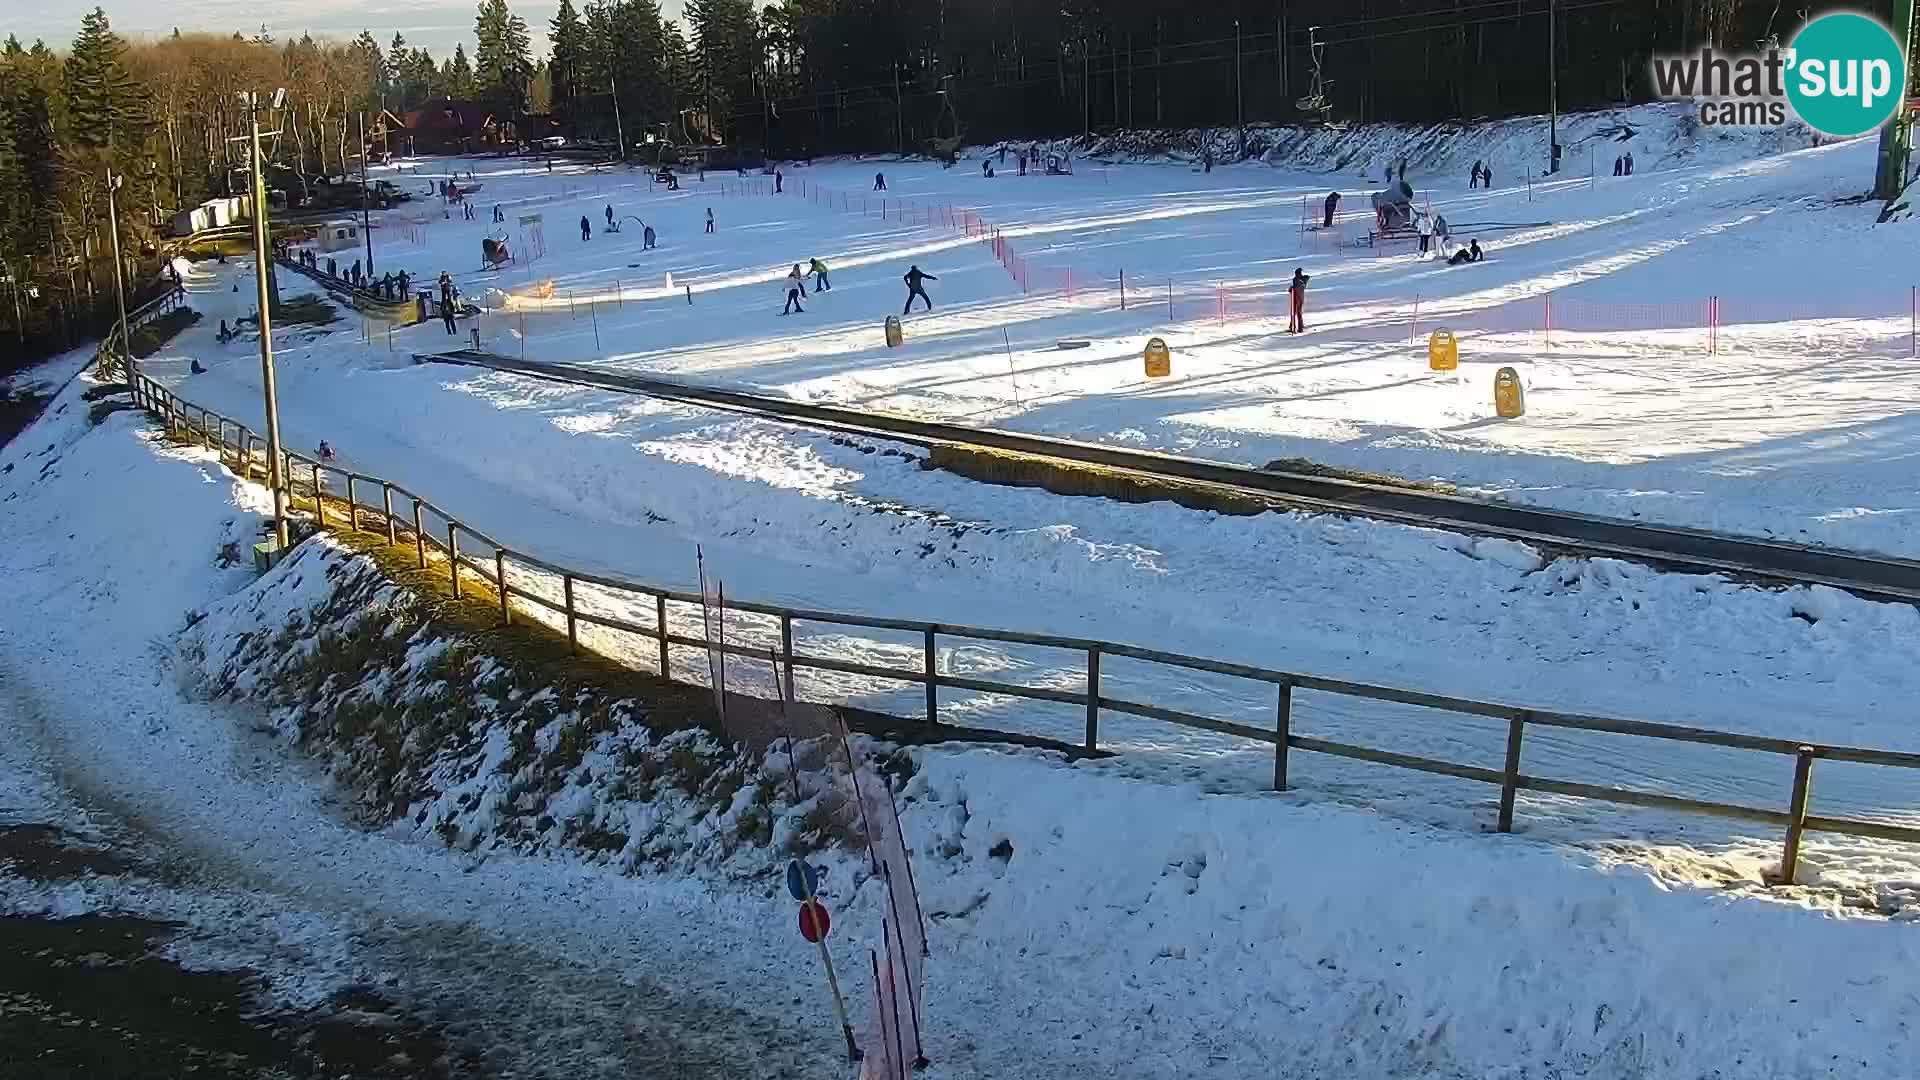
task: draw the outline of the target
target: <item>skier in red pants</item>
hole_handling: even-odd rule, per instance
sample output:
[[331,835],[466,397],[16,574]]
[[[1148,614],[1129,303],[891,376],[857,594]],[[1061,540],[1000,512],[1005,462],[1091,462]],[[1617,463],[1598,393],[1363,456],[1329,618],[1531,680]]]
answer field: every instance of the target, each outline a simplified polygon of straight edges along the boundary
[[1297,267],[1295,271],[1289,288],[1290,300],[1290,310],[1289,333],[1301,333],[1305,330],[1303,313],[1307,284],[1311,277]]

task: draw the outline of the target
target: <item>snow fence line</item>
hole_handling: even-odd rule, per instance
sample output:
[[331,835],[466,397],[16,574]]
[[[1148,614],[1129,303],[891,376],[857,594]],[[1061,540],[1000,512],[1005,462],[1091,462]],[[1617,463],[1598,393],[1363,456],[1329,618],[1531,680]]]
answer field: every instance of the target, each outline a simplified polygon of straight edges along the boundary
[[[720,191],[728,198],[793,194],[831,210],[948,229],[988,246],[1025,295],[1049,296],[1081,310],[1164,308],[1170,322],[1234,323],[1284,318],[1289,304],[1285,281],[1184,283],[1168,277],[1164,287],[1137,274],[1130,287],[1126,268],[1086,270],[1072,264],[1032,267],[1003,229],[968,208],[880,194],[847,193],[799,176],[778,190],[772,181],[723,181]],[[1450,316],[1427,313],[1427,326],[1474,334],[1538,333],[1544,349],[1553,349],[1553,334],[1661,331],[1699,331],[1703,350],[1717,355],[1723,327],[1793,321],[1838,320],[1908,321],[1907,354],[1920,358],[1920,285],[1910,285],[1904,292],[1894,289],[1850,305],[1807,302],[1756,301],[1716,294],[1661,304],[1597,302],[1561,297],[1551,293]],[[1382,320],[1376,312],[1338,328],[1382,340],[1396,340],[1404,323],[1408,340],[1419,340],[1422,322],[1421,295],[1408,302],[1402,297],[1389,297],[1404,308]],[[1360,235],[1348,238],[1344,229],[1325,230],[1314,227],[1313,196],[1301,196],[1299,231],[1303,244],[1323,239],[1340,246],[1363,246]],[[1390,250],[1366,231],[1364,244],[1383,257]],[[1524,229],[1541,223],[1502,225],[1485,226]],[[1364,301],[1357,306],[1376,308],[1378,301]],[[1410,230],[1399,239],[1414,241]],[[1477,231],[1470,222],[1461,231]]]
[[[581,624],[655,640],[658,676],[672,680],[671,648],[678,646],[774,663],[784,668],[785,694],[792,699],[795,668],[918,683],[925,688],[925,723],[939,726],[939,689],[948,688],[1084,707],[1084,752],[1097,755],[1101,712],[1114,712],[1266,743],[1274,747],[1273,788],[1287,790],[1291,750],[1302,750],[1499,786],[1497,831],[1512,832],[1517,794],[1522,790],[1742,820],[1785,829],[1782,859],[1769,884],[1794,884],[1801,838],[1808,830],[1920,844],[1920,828],[1813,814],[1810,802],[1814,763],[1824,760],[1920,770],[1920,753],[1817,743],[1501,704],[1296,673],[1106,641],[729,601],[729,609],[777,618],[781,640],[777,649],[673,632],[669,604],[705,608],[705,596],[568,568],[507,547],[395,482],[346,470],[283,449],[280,463],[269,461],[261,437],[240,422],[192,404],[135,369],[128,380],[135,404],[161,422],[169,436],[203,444],[238,474],[283,485],[290,510],[310,511],[315,526],[384,534],[389,545],[410,542],[423,571],[434,559],[444,564],[454,597],[460,597],[464,571],[497,596],[502,624],[543,611],[563,622],[570,646],[578,651]],[[1707,745],[1794,758],[1795,768],[1786,811],[1529,775],[1522,771],[1526,729],[1531,725]],[[1291,731],[1294,690],[1315,691],[1507,721],[1504,764],[1494,769],[1327,740]],[[1101,658],[1111,656],[1268,684],[1277,693],[1273,727],[1266,729],[1101,694]],[[1084,691],[1031,687],[947,673],[938,668],[938,642],[941,636],[1071,650],[1084,654]],[[920,667],[890,667],[797,654],[794,647],[795,622],[918,634],[922,642]],[[579,584],[652,601],[652,625],[583,609],[575,596]],[[561,581],[557,600],[537,587],[555,576]],[[409,503],[405,514],[395,512],[396,494]]]

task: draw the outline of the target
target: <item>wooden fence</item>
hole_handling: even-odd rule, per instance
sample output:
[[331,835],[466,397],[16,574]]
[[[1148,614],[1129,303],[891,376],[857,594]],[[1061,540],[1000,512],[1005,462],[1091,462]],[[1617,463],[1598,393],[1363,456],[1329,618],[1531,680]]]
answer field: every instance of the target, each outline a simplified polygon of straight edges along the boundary
[[[701,595],[570,569],[503,545],[398,484],[284,451],[290,508],[303,502],[319,527],[382,532],[390,544],[410,536],[422,570],[442,561],[457,597],[465,574],[476,575],[498,593],[502,623],[512,623],[516,600],[555,612],[577,650],[582,623],[656,641],[658,674],[671,678],[671,648],[710,649],[784,665],[789,696],[795,669],[842,673],[922,685],[927,723],[939,723],[939,690],[945,688],[1072,705],[1085,709],[1084,750],[1097,752],[1102,714],[1118,713],[1246,739],[1273,746],[1273,788],[1287,789],[1292,751],[1305,751],[1484,783],[1499,788],[1497,830],[1512,831],[1517,793],[1522,790],[1749,821],[1784,829],[1783,857],[1773,883],[1793,883],[1802,835],[1809,830],[1920,844],[1920,828],[1811,813],[1812,767],[1821,760],[1920,770],[1920,753],[1825,744],[1499,704],[1297,673],[1098,640],[728,601],[729,609],[777,618],[781,645],[776,649],[721,643],[672,632],[668,605],[701,605]],[[1794,759],[1787,811],[1530,775],[1522,770],[1528,727],[1560,728],[1719,747]],[[1308,690],[1507,722],[1504,762],[1497,769],[1434,759],[1293,733],[1294,691]],[[1111,656],[1267,684],[1275,696],[1270,729],[1105,695],[1101,688],[1101,661]],[[1025,686],[941,672],[936,661],[942,637],[1073,650],[1084,655],[1084,692]],[[171,433],[199,441],[249,476],[264,472],[264,439],[239,422],[186,402],[143,374],[132,380],[136,403],[160,419]],[[918,634],[923,660],[917,667],[884,667],[795,652],[793,630],[797,622]],[[652,601],[652,626],[584,610],[575,602],[578,583]],[[557,601],[514,582],[509,568],[558,576],[561,598]],[[328,480],[341,496],[328,496]],[[304,480],[307,498],[296,498]]]

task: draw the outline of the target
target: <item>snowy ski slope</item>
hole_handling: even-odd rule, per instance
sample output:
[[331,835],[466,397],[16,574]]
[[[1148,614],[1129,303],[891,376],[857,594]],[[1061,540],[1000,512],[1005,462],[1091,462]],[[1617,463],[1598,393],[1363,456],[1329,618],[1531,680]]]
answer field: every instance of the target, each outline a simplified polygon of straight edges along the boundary
[[[468,295],[514,294],[478,324],[489,347],[939,415],[1256,461],[1285,454],[1464,479],[1549,503],[1905,549],[1904,382],[1897,318],[1797,320],[1726,327],[1717,357],[1697,331],[1560,332],[1553,339],[1499,319],[1550,285],[1563,305],[1664,301],[1711,274],[1744,274],[1743,295],[1857,306],[1908,266],[1896,248],[1906,226],[1869,230],[1870,209],[1830,203],[1858,187],[1869,157],[1857,143],[1744,162],[1727,153],[1630,179],[1568,182],[1550,193],[1445,191],[1433,200],[1452,220],[1554,220],[1489,242],[1492,261],[1468,269],[1326,245],[1302,233],[1297,205],[1329,179],[1246,165],[1202,175],[1174,166],[1088,167],[1055,179],[885,162],[793,168],[779,197],[732,176],[688,177],[682,193],[651,190],[644,177],[468,161],[484,180],[478,223],[448,216],[408,230],[397,211],[377,237],[425,236],[427,247],[377,241],[381,269],[453,270]],[[1132,641],[1268,665],[1471,696],[1780,735],[1913,749],[1913,610],[1815,592],[1772,593],[1611,563],[1543,562],[1529,550],[1408,528],[1278,515],[1246,520],[984,487],[776,425],[474,371],[411,367],[407,354],[450,342],[437,323],[372,338],[350,320],[325,334],[294,327],[280,349],[283,419],[294,446],[329,439],[355,466],[413,484],[502,540],[571,565],[686,586],[698,541],[740,598]],[[1528,768],[1554,775],[1777,806],[1786,792],[1787,763],[1566,733],[1529,740]],[[190,285],[209,319],[148,366],[196,401],[241,417],[258,411],[252,343],[213,344],[217,320],[249,309],[246,269],[200,266]],[[1769,831],[1533,798],[1521,813],[1544,836],[1582,840],[1640,834],[1749,875],[1778,845]],[[1503,730],[1403,709],[1307,696],[1296,723],[1329,737],[1476,763],[1498,763]],[[1136,752],[1110,768],[1194,779],[1220,791],[1257,788],[1266,765],[1260,749],[1156,724],[1108,720],[1102,741]],[[1298,769],[1310,791],[1364,798],[1418,820],[1470,826],[1486,816],[1487,789],[1316,760]],[[1257,688],[1112,665],[1102,678],[1117,694],[1265,726],[1272,704]],[[1237,281],[1254,298],[1301,264],[1315,274],[1309,336],[1291,340],[1263,317],[1218,323],[1211,280]],[[1920,821],[1910,783],[1879,769],[1823,768],[1815,809]],[[1040,291],[1042,272],[1071,265],[1175,279],[1176,313]],[[944,669],[1042,685],[1076,685],[1077,659],[978,643],[948,649]],[[1879,894],[1890,866],[1920,865],[1899,846],[1818,841],[1808,859],[1834,885]],[[953,693],[942,711],[983,725],[1072,736],[1074,710]],[[1463,376],[1430,376],[1408,329],[1409,290],[1467,330]],[[518,242],[520,214],[541,213],[547,256],[494,273],[474,270],[496,197]],[[913,261],[934,274],[935,313],[911,316],[904,350],[884,349],[878,322],[904,298],[898,275]],[[950,229],[943,206],[977,207],[1028,259],[1026,294],[991,249]],[[912,714],[918,690],[838,676],[802,682],[803,692]],[[787,267],[815,255],[832,265],[833,289],[800,315],[779,316]],[[804,649],[869,664],[911,662],[918,644],[818,634]],[[1532,407],[1525,421],[1492,420],[1489,369],[1500,362],[1528,372]],[[1863,269],[1811,278],[1784,268],[1810,240],[1845,244]],[[1147,332],[1165,332],[1177,347],[1174,379],[1147,384],[1136,353]],[[661,246],[642,252],[637,226],[604,234],[605,206],[656,227]],[[876,168],[887,170],[889,209],[855,209]],[[650,664],[650,644],[605,638],[599,646]],[[1090,337],[1091,350],[1055,352],[1065,336]],[[184,380],[189,354],[213,370]]]

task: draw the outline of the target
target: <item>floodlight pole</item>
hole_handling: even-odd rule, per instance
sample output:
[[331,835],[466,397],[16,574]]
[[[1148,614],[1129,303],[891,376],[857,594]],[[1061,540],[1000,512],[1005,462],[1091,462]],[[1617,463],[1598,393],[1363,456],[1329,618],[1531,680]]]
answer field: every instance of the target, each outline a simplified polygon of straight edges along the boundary
[[[1905,189],[1907,170],[1913,143],[1913,118],[1906,102],[1902,103],[1881,133],[1877,163],[1875,197],[1889,200],[1897,198]],[[1914,6],[1912,0],[1894,0],[1892,17],[1889,25],[1897,39],[1905,43],[1910,72],[1914,63],[1914,48],[1916,44]],[[1920,95],[1910,80],[1906,92],[1911,96]]]
[[122,357],[125,375],[130,386],[134,375],[134,365],[130,344],[130,335],[127,323],[123,270],[117,225],[117,205],[115,194],[125,177],[115,175],[109,167],[107,174],[107,193],[111,246],[113,255]]
[[1549,88],[1550,122],[1549,174],[1557,174],[1560,162],[1560,149],[1557,137],[1557,25],[1555,0],[1548,0],[1549,56]]
[[359,115],[359,130],[362,165],[362,198],[363,226],[362,230],[366,245],[368,278],[371,279],[374,271],[374,261],[371,236],[368,182],[368,161],[369,149],[365,133],[364,110]]
[[260,147],[259,104],[257,94],[243,91],[242,96],[249,110],[250,132],[249,140],[252,175],[252,192],[260,348],[267,442],[269,483],[273,495],[275,535],[279,551],[284,552],[290,545],[274,364],[272,351],[269,276],[271,272],[266,188]]
[[624,164],[627,156],[627,152],[616,84],[610,72],[609,77],[609,89],[616,120],[616,129],[620,159]]

